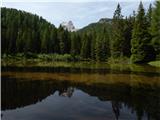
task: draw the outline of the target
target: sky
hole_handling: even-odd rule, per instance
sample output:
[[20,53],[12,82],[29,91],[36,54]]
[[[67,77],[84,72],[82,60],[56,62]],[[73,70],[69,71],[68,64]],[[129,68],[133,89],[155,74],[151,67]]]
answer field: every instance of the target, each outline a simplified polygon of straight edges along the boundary
[[[122,12],[123,16],[127,16],[133,13],[133,10],[137,11],[140,0],[4,0],[2,2],[2,7],[15,8],[17,9],[26,11],[41,16],[53,24],[57,27],[63,22],[71,20],[74,24],[76,28],[81,28],[91,23],[96,22],[101,18],[112,18],[114,12],[118,3],[120,3],[120,4],[122,8]],[[141,0],[142,1],[145,8],[146,9],[147,9],[150,3],[154,3],[155,0]]]

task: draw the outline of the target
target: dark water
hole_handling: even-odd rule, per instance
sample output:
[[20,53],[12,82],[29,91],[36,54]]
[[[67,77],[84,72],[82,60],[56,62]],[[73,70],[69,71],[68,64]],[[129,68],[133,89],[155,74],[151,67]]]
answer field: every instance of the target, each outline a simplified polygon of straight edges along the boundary
[[160,77],[159,73],[154,71],[150,72],[144,71],[143,72],[115,71],[107,69],[95,69],[97,70],[66,68],[60,67],[56,68],[52,67],[53,68],[43,67],[39,68],[33,67],[28,68],[24,67],[15,67],[2,67],[1,83],[2,85],[2,97],[1,106],[2,112],[1,114],[2,120],[160,120]]

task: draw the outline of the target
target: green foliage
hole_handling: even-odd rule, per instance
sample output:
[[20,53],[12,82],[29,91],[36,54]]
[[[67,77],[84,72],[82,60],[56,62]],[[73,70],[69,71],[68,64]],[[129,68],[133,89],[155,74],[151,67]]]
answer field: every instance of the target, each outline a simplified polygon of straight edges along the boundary
[[74,61],[77,59],[73,58],[70,54],[59,55],[61,54],[38,54],[38,59],[48,61]]
[[[112,57],[108,58],[108,63],[112,65],[115,64],[113,65],[118,64],[130,64],[130,59],[128,57],[122,56],[124,57],[118,57],[113,59],[111,58]],[[124,65],[123,66],[124,68]]]
[[151,44],[153,45],[156,52],[157,57],[159,54],[160,56],[160,1],[157,0],[155,4],[155,8],[153,10],[152,18],[151,22],[151,26],[150,30],[151,28],[151,33],[152,37]]
[[[2,16],[2,47],[2,53],[13,53],[24,52],[41,53],[39,52],[45,53],[53,51],[54,45],[57,46],[56,44],[52,45],[50,40],[57,37],[53,35],[55,35],[56,28],[52,24],[48,22],[44,19],[43,18],[33,14],[18,10],[14,9],[5,8],[1,8]],[[52,34],[52,36],[49,35]]]
[[123,25],[124,27],[123,17],[121,13],[121,9],[120,4],[118,4],[113,17],[112,24],[113,30],[112,28],[112,32],[113,36],[112,34],[111,49],[111,55],[114,57],[118,57],[122,55],[123,55],[122,46],[123,48],[124,38],[125,40],[124,35],[124,30]]
[[63,54],[65,55],[57,54],[38,54],[27,52],[28,53],[23,53],[11,54],[13,55],[9,54],[3,54],[2,56],[2,60],[9,60],[7,59],[14,60],[25,60],[40,61],[67,61],[65,62],[70,61],[79,61],[80,59],[80,57],[78,55],[74,56],[73,56],[69,54]]
[[127,17],[129,18],[126,17],[125,21],[124,19],[124,34],[123,32],[124,36],[124,39],[122,47],[122,51],[124,56],[130,57],[131,53],[131,40],[133,27],[135,20],[135,16],[134,15],[132,16]]
[[[134,14],[124,19],[121,13],[121,8],[119,3],[114,13],[113,19],[101,19],[98,23],[93,23],[81,29],[76,32],[70,32],[66,30],[61,26],[57,28],[53,25],[41,17],[22,11],[14,9],[5,8],[1,8],[1,23],[2,28],[1,32],[2,38],[1,42],[2,46],[2,54],[9,56],[11,54],[15,55],[19,60],[21,56],[23,59],[30,58],[37,58],[41,60],[62,61],[88,60],[103,61],[127,61],[123,58],[131,58],[131,61],[137,63],[143,62],[147,62],[155,59],[155,55],[160,56],[160,33],[159,35],[160,25],[159,23],[160,19],[160,2],[157,1],[154,9],[150,4],[148,11],[145,13],[142,2],[139,4],[138,14],[132,13]],[[24,54],[18,54],[22,52]]]
[[140,3],[137,16],[136,17],[133,30],[131,44],[132,46],[131,51],[132,53],[131,60],[134,64],[135,63],[147,62],[155,59],[154,49],[149,45],[150,41],[150,35],[148,30],[147,21],[145,14],[145,13],[142,2],[140,2]]
[[80,49],[81,44],[81,40],[79,35],[75,33],[72,33],[71,38],[71,48],[70,52],[72,56],[74,56],[80,54],[80,51],[81,47]]
[[80,56],[83,58],[90,58],[91,54],[90,55],[91,51],[90,53],[91,47],[91,43],[90,45],[91,38],[90,40],[90,35],[84,34],[82,38],[82,45],[81,52]]
[[98,61],[106,61],[109,55],[110,55],[109,51],[110,53],[109,48],[109,35],[107,30],[106,32],[105,28],[102,33],[98,35],[97,36],[95,47],[95,53],[97,62]]

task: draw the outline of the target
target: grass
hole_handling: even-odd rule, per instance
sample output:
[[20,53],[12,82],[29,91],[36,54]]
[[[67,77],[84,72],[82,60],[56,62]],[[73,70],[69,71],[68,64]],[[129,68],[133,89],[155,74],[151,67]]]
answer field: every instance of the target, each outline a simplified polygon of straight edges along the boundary
[[4,54],[2,56],[2,60],[21,60],[19,61],[23,60],[27,60],[40,61],[52,61],[50,62],[57,61],[63,61],[67,62],[72,61],[76,61],[80,60],[80,57],[78,56],[73,56],[70,54],[62,54],[64,55],[56,54],[41,54],[27,53],[23,54],[25,53],[19,53],[15,54],[11,54],[13,55],[9,54],[10,55]]
[[160,67],[160,61],[152,61],[147,64],[157,67]]
[[130,58],[126,57],[119,57],[115,58],[109,57],[111,58],[108,58],[107,62],[110,64],[130,64],[131,62],[130,63]]
[[[26,53],[19,53],[15,54],[3,54],[1,58],[1,62],[7,63],[11,63],[20,62],[25,63],[25,61],[30,61],[34,62],[43,63],[43,65],[45,61],[45,63],[60,62],[74,62],[76,61],[81,63],[89,63],[87,64],[84,65],[87,66],[89,65],[89,67],[109,67],[108,66],[109,65],[111,68],[124,68],[132,66],[131,68],[134,69],[136,65],[131,65],[130,60],[130,59],[126,57],[116,58],[107,58],[109,59],[105,62],[100,62],[100,64],[98,64],[98,62],[90,60],[84,60],[79,56],[74,56],[70,54],[62,54],[64,55],[58,54],[42,54]],[[156,60],[158,61],[152,61],[148,63],[149,65],[157,67],[160,67],[160,60]],[[106,63],[109,64],[106,66]],[[105,64],[101,64],[104,63],[105,63]],[[136,68],[137,70],[137,67]]]

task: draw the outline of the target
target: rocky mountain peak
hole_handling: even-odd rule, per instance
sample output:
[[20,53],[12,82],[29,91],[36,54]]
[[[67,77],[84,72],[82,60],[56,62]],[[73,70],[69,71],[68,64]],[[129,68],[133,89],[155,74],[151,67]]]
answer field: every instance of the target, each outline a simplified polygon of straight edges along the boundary
[[72,32],[77,31],[77,30],[74,25],[72,21],[67,21],[69,22],[63,22],[60,24],[64,29],[69,31]]

